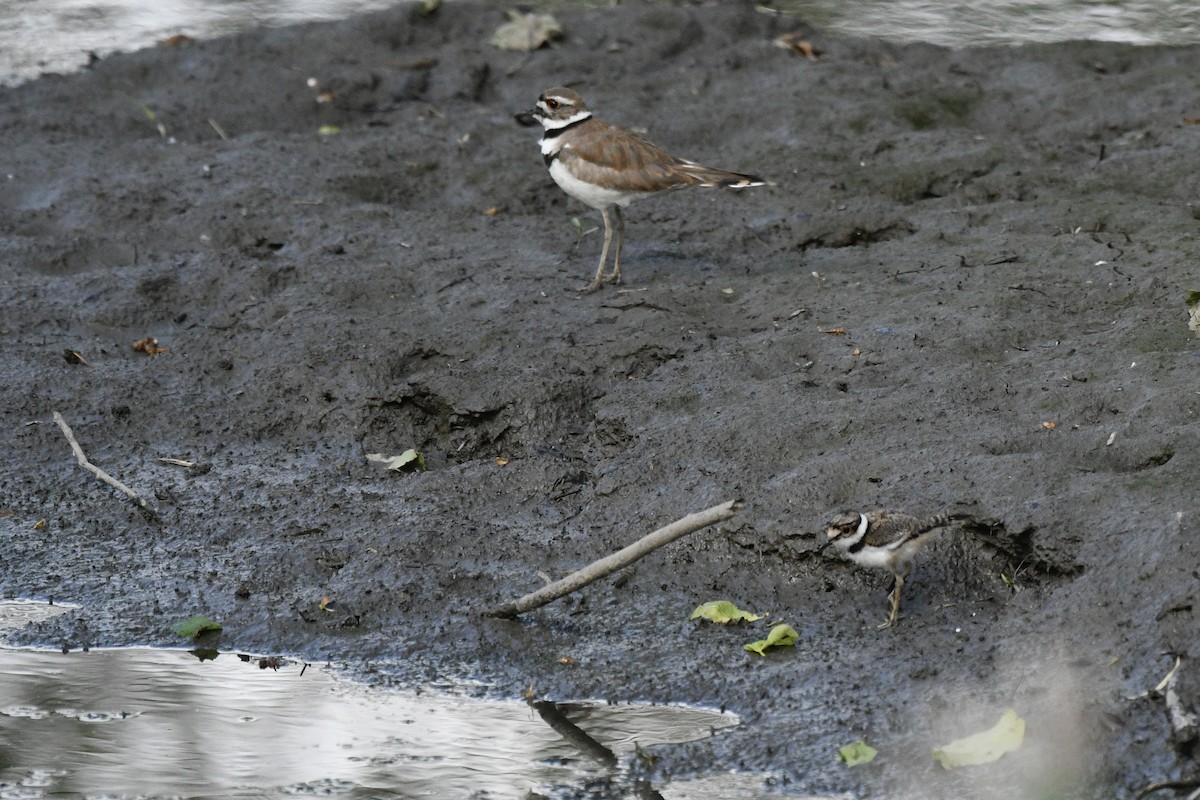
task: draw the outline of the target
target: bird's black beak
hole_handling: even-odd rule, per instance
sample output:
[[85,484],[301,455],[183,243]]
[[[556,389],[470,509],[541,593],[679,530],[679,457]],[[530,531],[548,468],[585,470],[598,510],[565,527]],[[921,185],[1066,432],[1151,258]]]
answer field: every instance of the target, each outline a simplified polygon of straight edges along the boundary
[[818,547],[817,553],[822,554],[825,550],[827,548],[832,544],[832,540],[827,538],[825,542]]
[[527,127],[539,124],[533,110],[525,111],[514,115],[515,120],[520,124]]

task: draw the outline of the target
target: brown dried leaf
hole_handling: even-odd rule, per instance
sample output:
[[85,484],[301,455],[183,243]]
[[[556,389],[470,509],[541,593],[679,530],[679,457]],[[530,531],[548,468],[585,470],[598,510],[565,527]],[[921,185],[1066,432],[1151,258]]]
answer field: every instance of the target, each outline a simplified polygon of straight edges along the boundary
[[773,40],[773,44],[781,48],[790,50],[797,54],[802,56],[811,61],[819,61],[820,53],[813,45],[810,41],[801,38],[799,33],[794,32],[781,34]]
[[1056,427],[1056,423],[1052,421],[1042,421],[1042,427],[1047,430],[1054,430]]
[[132,348],[136,351],[143,352],[149,355],[156,355],[167,351],[165,347],[160,347],[156,338],[152,337],[146,337],[133,343]]
[[837,326],[837,327],[825,329],[818,327],[818,331],[819,333],[835,335],[846,335],[846,330],[841,326]]
[[63,355],[66,362],[72,364],[78,364],[86,366],[91,366],[85,359],[79,351],[68,349],[64,349]]

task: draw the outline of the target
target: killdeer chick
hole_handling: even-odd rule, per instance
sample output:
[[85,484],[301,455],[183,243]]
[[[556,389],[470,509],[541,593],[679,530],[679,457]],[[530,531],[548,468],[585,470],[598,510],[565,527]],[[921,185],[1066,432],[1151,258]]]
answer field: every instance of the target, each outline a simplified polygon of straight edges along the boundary
[[[670,190],[692,186],[741,188],[764,185],[769,182],[755,176],[706,167],[671,155],[637,134],[594,118],[579,94],[568,88],[557,87],[544,90],[533,109],[515,116],[524,125],[542,124],[544,131],[540,144],[544,160],[554,181],[570,196],[601,212],[605,227],[604,243],[595,277],[582,291],[594,291],[606,283],[620,284],[623,223],[621,209],[635,200]],[[616,230],[611,273],[605,273],[605,265]]]
[[944,527],[968,516],[960,514],[941,514],[925,518],[919,518],[891,511],[876,510],[864,513],[854,512],[842,512],[831,519],[826,530],[827,540],[820,550],[832,544],[858,565],[870,568],[881,568],[889,570],[895,578],[894,587],[889,595],[890,613],[888,620],[877,627],[884,629],[898,621],[902,590],[917,553]]

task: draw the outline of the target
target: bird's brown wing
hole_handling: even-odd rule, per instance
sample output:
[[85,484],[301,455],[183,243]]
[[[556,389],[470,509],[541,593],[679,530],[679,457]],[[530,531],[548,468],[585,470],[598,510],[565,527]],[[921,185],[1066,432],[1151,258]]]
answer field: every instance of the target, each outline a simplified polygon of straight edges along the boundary
[[877,513],[872,516],[871,524],[864,539],[865,546],[884,547],[890,544],[909,538],[918,532],[918,520],[907,515],[892,513]]
[[593,118],[579,128],[575,139],[558,153],[560,158],[571,160],[573,169],[581,179],[610,187],[619,191],[640,192],[655,192],[690,186],[722,186],[739,187],[761,185],[766,182],[753,176],[708,167],[675,157],[640,135]]

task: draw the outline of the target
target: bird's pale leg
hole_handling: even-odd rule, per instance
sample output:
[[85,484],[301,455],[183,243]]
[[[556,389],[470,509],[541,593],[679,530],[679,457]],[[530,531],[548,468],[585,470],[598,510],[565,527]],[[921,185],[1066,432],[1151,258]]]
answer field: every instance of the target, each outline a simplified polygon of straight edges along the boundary
[[623,217],[620,206],[614,205],[612,209],[615,215],[616,225],[616,242],[614,254],[614,259],[612,272],[602,280],[606,283],[620,284],[621,280],[621,270],[620,263],[623,244],[623,232],[624,228]]
[[[605,227],[604,241],[596,273],[592,282],[581,290],[585,292],[593,292],[600,288],[606,281],[604,274],[604,269],[608,254],[613,233],[613,228],[609,212],[609,206],[601,209],[602,216]],[[618,240],[618,254],[620,245]],[[618,209],[618,221],[620,219]]]
[[878,626],[878,629],[885,629],[895,624],[898,620],[899,611],[902,591],[905,579],[905,574],[897,574],[895,577],[895,585],[888,597],[890,601],[890,614],[888,620]]

